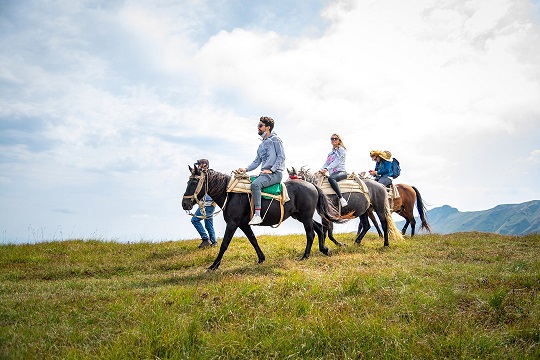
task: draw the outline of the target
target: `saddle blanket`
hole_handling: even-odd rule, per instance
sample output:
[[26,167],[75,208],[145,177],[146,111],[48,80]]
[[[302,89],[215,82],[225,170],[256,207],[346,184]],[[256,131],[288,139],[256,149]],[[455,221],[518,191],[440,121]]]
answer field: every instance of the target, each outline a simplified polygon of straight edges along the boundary
[[392,184],[390,188],[386,188],[388,189],[388,194],[390,199],[396,199],[400,197],[399,191],[396,185]]
[[[353,192],[359,192],[368,195],[368,189],[365,183],[356,175],[353,173],[349,174],[348,178],[338,182],[339,187],[342,193]],[[318,186],[322,189],[324,194],[329,195],[335,195],[335,192],[332,188],[325,175],[323,178],[319,180]]]
[[[290,200],[287,191],[286,186],[282,183],[278,183],[262,189],[262,197],[266,199],[274,199],[278,200],[283,199],[284,203]],[[252,180],[248,177],[244,177],[236,178],[233,176],[230,181],[227,187],[227,192],[247,193],[250,194],[251,192],[251,184]]]

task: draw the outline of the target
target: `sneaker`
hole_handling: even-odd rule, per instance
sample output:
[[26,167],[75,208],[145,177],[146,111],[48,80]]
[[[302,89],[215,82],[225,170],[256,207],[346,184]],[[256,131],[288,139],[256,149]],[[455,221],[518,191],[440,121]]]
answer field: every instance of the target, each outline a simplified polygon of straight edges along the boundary
[[342,197],[338,200],[340,200],[340,203],[342,207],[346,207],[348,204],[347,200],[344,198]]
[[212,247],[217,246],[217,241],[213,241],[212,243],[211,241],[211,245]]
[[254,214],[254,215],[250,222],[249,221],[249,225],[259,225],[264,220],[259,216],[261,215]]
[[198,247],[199,248],[203,248],[211,246],[212,244],[208,239],[204,239]]

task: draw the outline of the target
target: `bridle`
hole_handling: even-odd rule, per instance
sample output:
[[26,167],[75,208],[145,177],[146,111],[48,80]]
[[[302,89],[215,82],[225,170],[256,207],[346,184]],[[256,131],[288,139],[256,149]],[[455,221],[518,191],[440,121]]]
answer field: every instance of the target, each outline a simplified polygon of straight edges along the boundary
[[197,203],[203,216],[194,215],[190,210],[185,210],[187,215],[194,216],[203,219],[213,218],[222,211],[226,204],[218,211],[213,213],[211,216],[207,216],[206,213],[204,197],[203,197],[199,201],[198,196],[204,186],[204,194],[208,194],[208,183],[207,170],[202,168],[199,175],[193,175],[189,178],[194,179],[198,179],[197,187],[192,195],[184,195],[182,199],[190,199]]

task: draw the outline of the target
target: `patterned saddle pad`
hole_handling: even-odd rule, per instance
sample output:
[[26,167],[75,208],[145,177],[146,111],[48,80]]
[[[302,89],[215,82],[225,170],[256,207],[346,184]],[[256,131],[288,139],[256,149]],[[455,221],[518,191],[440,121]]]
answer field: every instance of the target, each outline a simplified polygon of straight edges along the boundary
[[[347,179],[342,180],[337,183],[342,193],[353,192],[359,192],[368,195],[368,189],[366,185],[355,173],[349,174]],[[326,176],[320,176],[318,186],[322,189],[324,194],[328,195],[332,194],[335,195],[335,192],[332,188]]]
[[[238,177],[232,176],[230,181],[227,187],[227,192],[247,193],[250,194],[251,192],[251,186],[252,178],[254,179],[256,177],[240,176]],[[278,183],[262,189],[262,194],[263,198],[268,199],[273,199],[280,200],[282,199],[284,203],[290,200],[288,195],[286,186],[282,183]]]

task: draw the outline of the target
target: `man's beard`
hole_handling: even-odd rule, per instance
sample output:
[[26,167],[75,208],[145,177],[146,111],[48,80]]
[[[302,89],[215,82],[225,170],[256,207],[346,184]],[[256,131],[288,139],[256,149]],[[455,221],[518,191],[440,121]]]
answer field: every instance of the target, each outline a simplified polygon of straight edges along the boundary
[[266,133],[264,132],[266,131],[259,130],[258,131],[258,135],[261,136]]

